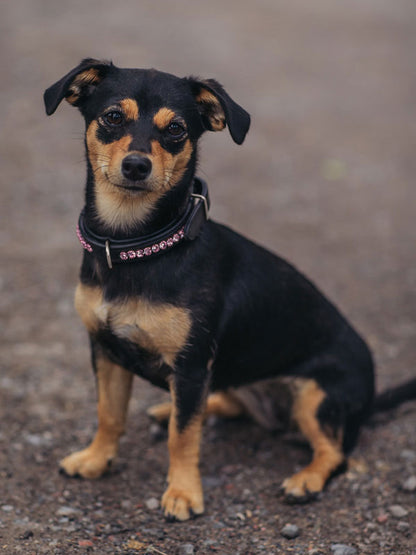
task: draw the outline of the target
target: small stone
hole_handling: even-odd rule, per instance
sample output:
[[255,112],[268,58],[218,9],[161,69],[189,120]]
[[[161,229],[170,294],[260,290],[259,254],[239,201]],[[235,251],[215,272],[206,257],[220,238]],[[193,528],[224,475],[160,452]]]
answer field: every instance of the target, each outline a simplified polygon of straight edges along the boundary
[[216,548],[214,547],[218,545],[218,542],[215,540],[207,539],[209,540],[205,540],[203,543],[204,546],[210,548]]
[[131,501],[129,500],[122,500],[120,504],[120,506],[122,509],[127,511],[132,509],[133,505]]
[[50,439],[48,436],[28,433],[24,437],[25,441],[31,445],[31,446],[38,447],[45,446],[49,445],[50,441]]
[[163,426],[156,422],[153,422],[149,427],[149,434],[152,441],[157,442],[158,442],[164,439],[167,435],[166,429]]
[[406,509],[399,505],[393,505],[389,507],[389,512],[396,518],[402,518],[408,515],[408,511]]
[[34,446],[41,446],[42,444],[42,439],[39,435],[33,434],[27,434],[25,437],[25,441],[31,445]]
[[187,543],[180,545],[178,551],[178,555],[194,555],[194,553],[195,553],[193,544]]
[[373,532],[370,536],[369,538],[369,542],[372,543],[378,543],[379,541],[379,534],[377,532]]
[[288,539],[293,539],[299,536],[300,531],[298,526],[291,524],[286,524],[282,529],[280,533],[284,537]]
[[146,507],[150,510],[155,510],[159,508],[159,502],[156,498],[152,497],[153,498],[149,498],[145,503]]
[[130,539],[123,547],[130,553],[131,551],[136,552],[143,552],[143,548],[147,550],[144,552],[148,552],[144,543],[135,539]]
[[409,532],[410,528],[410,524],[408,522],[404,521],[399,521],[397,525],[397,531],[401,532],[405,534]]
[[383,513],[377,516],[377,522],[381,524],[384,524],[388,519],[388,515],[385,513]]
[[357,551],[354,547],[348,546],[344,544],[333,544],[331,547],[331,551],[336,555],[357,555]]
[[410,476],[403,484],[403,490],[409,492],[415,492],[416,490],[416,476]]
[[226,527],[225,523],[221,521],[213,520],[212,523],[213,528],[218,529],[222,529]]
[[408,449],[403,449],[400,454],[403,459],[407,460],[412,462],[416,460],[416,451],[415,451]]
[[62,506],[56,511],[56,515],[58,516],[62,516],[67,517],[73,516],[78,513],[79,513],[79,510],[68,506]]
[[92,541],[90,540],[79,540],[78,543],[79,546],[82,547],[93,547],[94,545]]
[[14,507],[11,505],[4,505],[1,507],[4,512],[10,512],[14,510]]
[[77,526],[73,524],[72,525],[66,526],[65,529],[66,533],[72,533],[80,529]]

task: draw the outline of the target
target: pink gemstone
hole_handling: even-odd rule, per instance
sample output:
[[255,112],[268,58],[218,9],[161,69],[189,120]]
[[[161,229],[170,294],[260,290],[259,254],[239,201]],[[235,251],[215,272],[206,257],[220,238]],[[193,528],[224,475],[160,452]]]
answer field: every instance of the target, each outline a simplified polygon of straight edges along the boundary
[[121,256],[119,257],[123,260],[127,260],[128,258],[128,254],[126,252],[122,251],[119,256]]
[[135,251],[131,250],[127,252],[128,256],[130,259],[134,259],[136,256],[136,255]]
[[175,243],[179,241],[180,240],[179,233],[178,235],[177,233],[173,235],[173,240]]
[[140,249],[136,251],[136,254],[137,258],[142,258],[144,255],[144,253],[142,249]]
[[173,245],[173,240],[170,236],[167,240],[167,246],[170,247]]
[[152,253],[152,249],[150,247],[146,247],[144,250],[144,254],[147,256],[150,256]]
[[88,244],[86,248],[87,251],[91,253],[92,251],[93,253],[93,247],[92,249],[91,245]]
[[158,244],[154,244],[152,247],[153,254],[154,253],[160,252],[159,251],[160,248]]
[[165,250],[167,246],[167,245],[166,241],[161,241],[159,244],[160,249]]
[[185,234],[183,227],[182,229],[180,229],[178,233],[181,239],[184,238]]

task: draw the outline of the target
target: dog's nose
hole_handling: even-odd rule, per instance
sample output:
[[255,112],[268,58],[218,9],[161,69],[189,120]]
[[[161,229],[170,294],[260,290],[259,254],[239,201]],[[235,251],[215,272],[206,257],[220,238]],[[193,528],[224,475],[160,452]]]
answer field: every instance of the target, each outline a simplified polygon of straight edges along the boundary
[[150,159],[136,154],[132,154],[126,157],[125,157],[122,163],[122,173],[124,177],[132,181],[140,181],[146,179],[149,175],[152,168],[152,164]]

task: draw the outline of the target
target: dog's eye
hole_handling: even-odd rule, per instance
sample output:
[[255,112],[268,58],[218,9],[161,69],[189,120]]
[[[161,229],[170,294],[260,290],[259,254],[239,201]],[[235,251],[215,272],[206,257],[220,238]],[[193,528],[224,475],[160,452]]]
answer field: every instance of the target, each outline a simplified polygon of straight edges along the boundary
[[185,134],[185,129],[183,125],[178,122],[171,122],[168,127],[167,129],[169,133],[172,137],[178,138]]
[[105,114],[104,119],[107,123],[113,126],[116,126],[121,124],[123,120],[123,116],[121,112],[113,110]]

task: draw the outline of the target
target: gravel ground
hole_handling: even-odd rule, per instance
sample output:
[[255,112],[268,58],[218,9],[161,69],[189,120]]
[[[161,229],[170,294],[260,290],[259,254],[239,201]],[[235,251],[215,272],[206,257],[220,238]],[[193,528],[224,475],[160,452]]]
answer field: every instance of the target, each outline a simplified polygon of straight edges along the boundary
[[332,480],[319,502],[302,506],[285,505],[278,490],[283,479],[308,461],[310,453],[295,435],[271,435],[248,421],[212,421],[206,426],[201,464],[206,500],[206,515],[187,523],[168,524],[160,517],[159,504],[167,468],[167,448],[162,433],[150,426],[144,410],[165,395],[136,379],[128,426],[117,463],[109,476],[94,482],[65,479],[57,473],[57,460],[90,440],[95,428],[95,394],[85,333],[71,305],[81,254],[73,229],[82,203],[84,170],[81,119],[70,106],[62,106],[54,117],[47,120],[42,107],[42,91],[85,56],[112,58],[118,66],[152,66],[178,74],[216,77],[253,116],[253,125],[245,145],[237,148],[225,133],[205,137],[199,173],[209,181],[213,206],[212,215],[291,260],[318,283],[368,339],[377,360],[379,391],[414,375],[416,327],[415,203],[416,139],[414,53],[416,49],[415,0],[306,1],[259,0],[142,2],[24,0],[0,4],[1,70],[1,228],[0,443],[0,553],[55,554],[89,553],[208,554],[416,554],[416,403],[408,403],[395,412],[380,416],[364,429],[348,471]]

